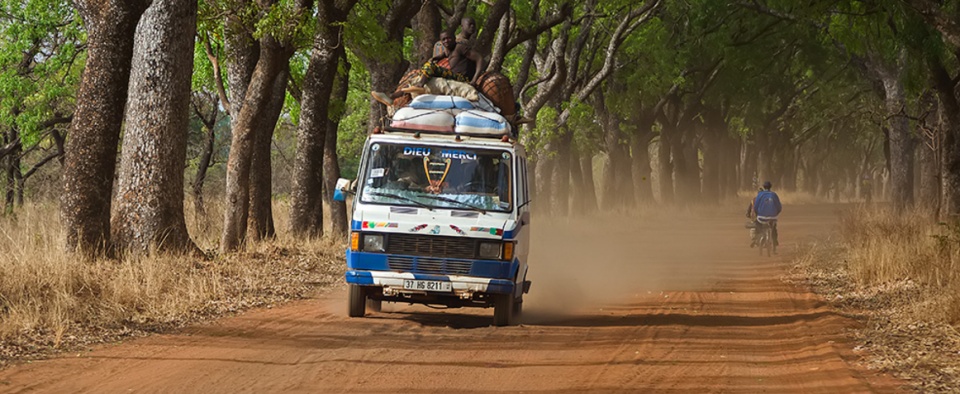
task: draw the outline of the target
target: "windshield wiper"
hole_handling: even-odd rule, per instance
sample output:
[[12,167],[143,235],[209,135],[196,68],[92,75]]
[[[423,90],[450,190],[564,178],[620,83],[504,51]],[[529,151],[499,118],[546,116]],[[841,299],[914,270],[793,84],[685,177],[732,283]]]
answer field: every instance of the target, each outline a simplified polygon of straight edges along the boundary
[[446,197],[430,195],[425,195],[421,197],[447,202],[458,204],[479,212],[486,215],[487,214],[486,210],[468,203]]
[[395,194],[390,193],[376,192],[368,192],[368,194],[375,196],[392,198],[412,203],[432,211],[434,207],[416,200],[406,197]]

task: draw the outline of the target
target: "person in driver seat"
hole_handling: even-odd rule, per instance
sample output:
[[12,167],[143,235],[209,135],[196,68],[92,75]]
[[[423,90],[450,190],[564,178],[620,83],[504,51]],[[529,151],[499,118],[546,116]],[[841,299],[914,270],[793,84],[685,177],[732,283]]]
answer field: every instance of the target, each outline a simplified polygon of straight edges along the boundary
[[388,174],[391,180],[387,182],[390,189],[402,190],[420,191],[424,190],[424,184],[417,172],[417,167],[413,164],[413,160],[405,159],[399,159],[391,169],[392,174]]

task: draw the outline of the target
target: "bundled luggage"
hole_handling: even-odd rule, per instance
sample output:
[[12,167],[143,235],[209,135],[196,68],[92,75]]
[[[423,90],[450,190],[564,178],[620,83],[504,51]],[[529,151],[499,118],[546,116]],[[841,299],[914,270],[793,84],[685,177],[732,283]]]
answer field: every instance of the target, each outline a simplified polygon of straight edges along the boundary
[[504,135],[510,132],[511,128],[504,117],[497,113],[474,109],[460,112],[456,115],[454,132],[461,134],[486,135],[494,135],[492,136]]
[[[393,100],[390,128],[407,130],[489,136],[514,136],[515,125],[511,123],[517,120],[517,106],[513,96],[513,89],[508,78],[499,72],[487,72],[479,76],[475,85],[444,78],[431,78],[426,81],[417,80],[422,77],[420,71],[416,69],[409,72],[402,77],[396,92],[408,92]],[[444,66],[448,59],[442,59],[437,65]],[[406,89],[411,86],[419,86],[418,88]]]
[[508,78],[502,74],[495,72],[488,72],[481,75],[477,80],[477,89],[493,103],[500,110],[499,113],[505,117],[510,117],[516,115],[516,103],[513,96],[513,89]]
[[474,109],[473,104],[465,98],[457,96],[443,95],[423,94],[415,97],[409,105],[410,107],[418,109],[454,109],[467,110]]
[[393,117],[390,126],[394,128],[412,130],[435,132],[454,132],[455,120],[455,115],[448,110],[440,109],[419,109],[411,107],[404,107],[397,110]]

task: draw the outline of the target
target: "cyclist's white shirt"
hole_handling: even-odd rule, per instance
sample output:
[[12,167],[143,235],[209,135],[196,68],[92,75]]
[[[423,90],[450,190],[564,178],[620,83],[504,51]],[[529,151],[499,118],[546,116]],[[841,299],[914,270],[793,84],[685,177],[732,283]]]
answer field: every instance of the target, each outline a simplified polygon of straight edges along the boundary
[[757,216],[757,220],[764,221],[778,220],[777,219],[778,217],[776,216]]

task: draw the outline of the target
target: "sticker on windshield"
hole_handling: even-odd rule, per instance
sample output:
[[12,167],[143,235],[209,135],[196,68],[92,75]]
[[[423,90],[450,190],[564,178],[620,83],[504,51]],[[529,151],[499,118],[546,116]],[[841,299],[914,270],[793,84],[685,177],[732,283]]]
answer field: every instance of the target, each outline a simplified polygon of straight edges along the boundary
[[509,160],[510,158],[510,154],[508,152],[504,152],[502,155],[503,159]]
[[453,150],[447,149],[441,151],[441,158],[457,159],[466,160],[477,160],[477,154],[474,152],[459,150]]
[[371,170],[370,178],[379,178],[384,176],[385,170],[384,168],[375,168]]
[[416,147],[404,147],[403,154],[407,156],[430,156],[431,152],[430,148]]
[[375,152],[379,150],[380,148],[379,144],[375,144],[371,146],[371,150]]

